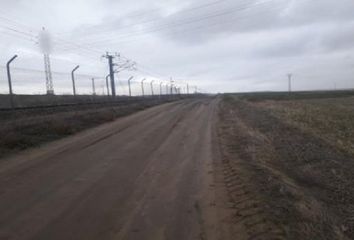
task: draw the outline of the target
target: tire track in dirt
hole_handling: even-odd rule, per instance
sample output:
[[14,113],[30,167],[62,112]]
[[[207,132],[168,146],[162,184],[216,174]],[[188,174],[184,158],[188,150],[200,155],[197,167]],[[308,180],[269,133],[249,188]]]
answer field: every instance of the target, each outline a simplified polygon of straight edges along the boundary
[[353,222],[351,221],[353,214],[352,208],[353,197],[352,184],[354,181],[351,171],[354,166],[348,155],[336,149],[312,135],[301,131],[272,116],[266,111],[250,104],[245,104],[239,108],[239,113],[251,127],[256,129],[270,139],[276,152],[273,162],[279,165],[279,169],[286,176],[294,181],[297,186],[297,191],[289,192],[290,196],[296,200],[285,199],[285,206],[291,207],[291,202],[297,202],[297,206],[292,208],[288,213],[284,212],[278,213],[291,219],[289,222],[289,235],[300,237],[306,239],[353,239]]
[[246,235],[243,239],[285,239],[285,233],[283,229],[274,222],[270,220],[265,209],[264,199],[259,194],[259,190],[254,185],[254,173],[248,164],[244,162],[242,158],[238,155],[239,149],[235,149],[235,140],[230,137],[230,133],[233,133],[239,129],[232,115],[228,116],[221,116],[221,124],[218,128],[218,135],[222,158],[224,182],[230,202],[230,209],[233,215],[232,220],[234,225],[242,225],[242,230],[246,231]]
[[[232,210],[232,220],[234,225],[242,225],[242,229],[247,233],[247,237],[244,239],[284,239],[285,235],[283,229],[278,226],[267,217],[267,213],[265,212],[263,199],[258,194],[259,190],[254,187],[254,181],[252,180],[253,174],[251,169],[237,157],[235,157],[235,153],[229,154],[230,150],[226,145],[222,145],[222,151],[224,184],[225,184],[230,203],[230,210]],[[218,133],[225,137],[225,132],[222,131]]]
[[[269,223],[261,223],[278,228],[276,237],[254,238],[258,239],[272,239],[276,238],[295,239],[353,239],[352,231],[353,227],[352,214],[353,191],[350,185],[353,181],[353,177],[350,173],[353,168],[353,163],[346,154],[337,150],[311,135],[306,134],[273,117],[267,112],[249,103],[237,101],[221,104],[220,117],[223,125],[219,126],[221,134],[225,161],[225,175],[229,182],[235,184],[241,189],[239,194],[234,196],[233,202],[243,202],[243,195],[248,194],[250,198],[244,197],[246,203],[252,206],[254,201],[261,211],[254,210],[254,215],[262,219],[262,215]],[[255,221],[256,225],[263,221]],[[261,206],[257,205],[261,201]]]
[[248,235],[247,239],[283,239],[284,235],[283,231],[270,221],[267,218],[263,209],[263,204],[261,199],[251,190],[252,188],[245,180],[242,175],[245,174],[244,169],[236,168],[230,162],[229,160],[224,160],[224,179],[228,190],[228,194],[232,204],[231,208],[234,210],[234,223],[243,225]]

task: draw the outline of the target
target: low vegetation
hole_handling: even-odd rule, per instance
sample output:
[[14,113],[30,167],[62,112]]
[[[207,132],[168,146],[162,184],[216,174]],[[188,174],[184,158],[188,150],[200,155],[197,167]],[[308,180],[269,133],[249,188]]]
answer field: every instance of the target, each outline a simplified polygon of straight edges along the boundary
[[[53,105],[73,103],[83,103],[99,101],[109,101],[110,99],[109,97],[105,96],[80,95],[77,96],[69,95],[14,95],[14,103],[15,107],[25,107],[34,106],[49,105]],[[11,107],[10,102],[10,98],[8,94],[0,94],[0,108],[7,108]],[[120,97],[123,99],[125,97]]]
[[143,103],[132,103],[121,106],[117,106],[94,108],[77,108],[74,110],[70,108],[66,111],[62,108],[56,112],[51,109],[50,111],[22,111],[9,114],[9,116],[4,116],[0,117],[0,158],[31,147],[37,147],[44,143],[58,139],[98,125],[113,120],[161,103],[158,101],[147,101]]
[[293,95],[281,94],[246,95],[226,95],[220,105],[218,133],[224,161],[226,186],[229,192],[230,200],[233,204],[235,220],[242,223],[252,236],[261,236],[267,239],[354,239],[354,223],[353,219],[354,205],[354,176],[351,171],[354,167],[354,154],[353,150],[354,136],[352,132],[354,125],[354,97],[348,93],[307,93],[302,97]]

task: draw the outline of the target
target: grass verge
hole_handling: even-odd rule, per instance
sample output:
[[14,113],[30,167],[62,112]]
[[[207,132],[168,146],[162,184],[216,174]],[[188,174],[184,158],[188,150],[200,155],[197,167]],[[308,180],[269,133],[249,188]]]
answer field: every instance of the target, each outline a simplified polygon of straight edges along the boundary
[[156,102],[151,102],[135,104],[131,104],[127,106],[111,107],[95,109],[78,110],[74,111],[56,113],[31,115],[21,114],[19,118],[7,119],[1,123],[0,130],[0,158],[4,158],[4,157],[32,147],[37,147],[44,143],[55,140],[77,133],[81,131],[116,119],[156,105],[159,103],[155,101]]

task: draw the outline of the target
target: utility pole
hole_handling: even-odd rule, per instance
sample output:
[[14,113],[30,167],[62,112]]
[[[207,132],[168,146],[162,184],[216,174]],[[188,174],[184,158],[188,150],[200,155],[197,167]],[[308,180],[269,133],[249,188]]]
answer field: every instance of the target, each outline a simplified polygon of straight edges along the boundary
[[106,77],[106,81],[107,95],[110,96],[109,82],[109,79],[110,75],[109,73]]
[[292,81],[291,83],[293,74],[289,73],[291,74],[286,75],[288,76],[288,92],[291,93],[292,91]]
[[71,75],[73,87],[73,95],[76,96],[76,91],[75,80],[74,73],[80,66],[79,65],[77,66],[72,70]]
[[153,85],[154,81],[153,79],[150,83],[151,91],[152,96],[154,96],[154,92]]
[[115,56],[110,54],[107,52],[105,56],[108,60],[109,68],[109,77],[110,75],[111,86],[112,96],[115,97],[116,95],[115,83],[114,76],[114,66],[113,59],[118,55],[116,54]]
[[14,108],[13,91],[12,88],[12,83],[10,70],[10,66],[11,62],[15,60],[15,59],[19,56],[15,55],[7,62],[7,73],[9,89],[10,100],[11,108]]
[[92,80],[92,90],[94,97],[96,95],[95,84],[95,79],[94,78],[90,79]]
[[189,84],[187,84],[187,95],[189,95]]
[[144,89],[144,81],[147,79],[145,78],[144,79],[143,78],[141,82],[142,94],[143,98],[145,96]]
[[135,77],[131,76],[128,80],[129,92],[129,97],[131,97],[131,80]]

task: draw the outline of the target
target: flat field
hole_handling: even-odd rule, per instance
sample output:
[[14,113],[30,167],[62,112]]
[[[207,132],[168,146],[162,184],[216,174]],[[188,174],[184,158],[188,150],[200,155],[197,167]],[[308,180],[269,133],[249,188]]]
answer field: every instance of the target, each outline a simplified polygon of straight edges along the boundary
[[354,98],[350,92],[344,93],[318,93],[314,94],[306,93],[294,95],[278,94],[266,94],[224,95],[219,108],[217,133],[221,149],[224,176],[229,197],[232,205],[234,222],[241,225],[250,237],[266,239],[354,239],[354,120]]

